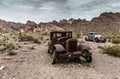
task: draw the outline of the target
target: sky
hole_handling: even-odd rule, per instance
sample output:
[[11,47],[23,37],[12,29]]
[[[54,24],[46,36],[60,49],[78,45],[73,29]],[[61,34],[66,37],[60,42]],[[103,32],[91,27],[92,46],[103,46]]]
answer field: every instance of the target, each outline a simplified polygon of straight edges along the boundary
[[77,18],[90,20],[94,17],[96,17],[100,15],[101,13],[106,12],[120,12],[120,0],[0,0],[0,19],[1,19],[9,21],[20,22],[24,23],[28,20],[35,21],[37,23],[44,22],[48,22],[53,20],[57,20],[58,21],[64,19],[68,19],[73,18],[77,19]]

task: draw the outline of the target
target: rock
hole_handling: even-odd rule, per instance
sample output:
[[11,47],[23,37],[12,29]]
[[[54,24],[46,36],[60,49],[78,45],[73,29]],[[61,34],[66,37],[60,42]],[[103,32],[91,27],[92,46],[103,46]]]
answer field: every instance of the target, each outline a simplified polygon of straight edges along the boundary
[[1,66],[0,69],[0,70],[4,70],[5,68],[5,66]]
[[5,46],[0,46],[0,51],[4,51],[6,49]]
[[3,57],[5,58],[1,58],[1,60],[11,60],[11,58],[9,57]]
[[12,55],[16,55],[17,53],[13,50],[11,50],[7,52],[7,55],[11,56]]
[[106,54],[104,54],[104,56],[109,56]]
[[18,32],[18,30],[23,28],[24,30],[24,25],[26,24],[12,22],[8,21],[10,22],[3,20],[0,19],[0,31],[3,32],[12,32],[17,30]]

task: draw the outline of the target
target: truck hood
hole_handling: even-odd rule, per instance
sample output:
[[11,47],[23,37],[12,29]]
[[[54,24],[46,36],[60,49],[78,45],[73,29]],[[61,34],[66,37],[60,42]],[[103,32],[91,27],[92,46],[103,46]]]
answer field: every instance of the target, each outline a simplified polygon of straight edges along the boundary
[[98,38],[102,37],[102,35],[95,35],[95,37],[99,37]]

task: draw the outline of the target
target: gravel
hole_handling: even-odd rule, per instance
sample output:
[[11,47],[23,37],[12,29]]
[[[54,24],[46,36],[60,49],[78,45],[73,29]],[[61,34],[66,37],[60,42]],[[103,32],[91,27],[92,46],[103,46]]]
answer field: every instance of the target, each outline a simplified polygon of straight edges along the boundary
[[[0,79],[120,79],[120,58],[115,57],[107,55],[102,53],[102,50],[98,48],[98,46],[111,45],[113,45],[110,43],[101,43],[87,42],[90,46],[93,49],[91,50],[93,59],[92,63],[85,63],[84,60],[79,63],[71,62],[61,62],[55,65],[51,65],[52,59],[48,53],[47,52],[47,43],[42,44],[38,45],[33,45],[35,46],[35,50],[29,50],[27,49],[27,45],[21,45],[24,46],[17,51],[17,55],[11,56],[10,55],[10,60],[4,59],[4,60],[2,59],[7,57],[6,56],[1,54],[0,55],[0,67],[3,66],[6,68],[1,70],[0,71]],[[20,51],[23,50],[25,51]]]

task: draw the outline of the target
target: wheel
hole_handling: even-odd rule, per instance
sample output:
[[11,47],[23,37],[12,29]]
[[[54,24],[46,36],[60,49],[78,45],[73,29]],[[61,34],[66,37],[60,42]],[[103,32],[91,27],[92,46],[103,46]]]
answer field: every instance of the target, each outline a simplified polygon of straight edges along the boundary
[[88,63],[92,62],[92,57],[90,56],[85,56],[85,58]]
[[88,41],[87,37],[85,37],[85,41]]
[[52,51],[52,46],[51,48],[49,45],[48,50],[47,52],[51,54],[52,54],[53,50]]
[[52,63],[53,65],[56,64],[58,57],[56,50],[54,50],[53,53],[53,62]]
[[102,42],[105,43],[106,42],[106,38],[103,38]]
[[49,48],[47,52],[50,53],[50,52]]
[[75,62],[78,63],[80,62],[80,58],[79,57],[75,57]]
[[94,39],[95,42],[99,42],[99,39],[97,38]]
[[[88,63],[92,62],[92,56],[87,56],[85,55],[83,56]],[[88,53],[90,52],[87,50],[83,50],[83,54]]]
[[48,49],[48,53],[52,53],[52,51]]

